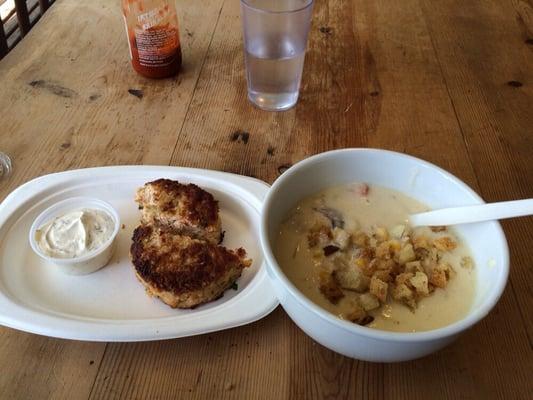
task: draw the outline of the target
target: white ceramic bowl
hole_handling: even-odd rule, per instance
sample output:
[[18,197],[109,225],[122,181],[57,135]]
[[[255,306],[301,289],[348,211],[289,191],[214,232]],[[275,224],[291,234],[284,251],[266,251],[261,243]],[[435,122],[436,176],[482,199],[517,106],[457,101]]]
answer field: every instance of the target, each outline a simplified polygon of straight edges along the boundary
[[508,246],[499,222],[488,222],[456,226],[456,230],[469,247],[475,262],[476,283],[474,304],[466,317],[450,325],[430,331],[411,333],[396,333],[372,329],[339,319],[306,298],[287,278],[278,264],[272,249],[281,222],[296,203],[306,197],[330,186],[353,182],[365,182],[391,188],[406,194],[434,208],[484,203],[482,199],[462,181],[435,165],[413,157],[389,151],[373,149],[344,149],[319,154],[299,162],[285,172],[273,184],[264,202],[261,231],[261,243],[268,265],[268,272],[281,304],[294,322],[313,339],[332,350],[350,357],[368,361],[385,362],[402,361],[422,357],[447,345],[461,333],[485,317],[501,296],[507,280],[509,267]]
[[[30,229],[29,235],[29,239],[31,247],[36,254],[45,260],[51,263],[56,264],[61,271],[67,274],[74,275],[83,275],[91,273],[105,266],[109,261],[113,254],[115,246],[115,240],[120,228],[120,219],[118,214],[114,208],[108,203],[99,199],[87,197],[73,197],[61,201],[44,210],[34,221]],[[36,231],[46,223],[54,218],[69,212],[81,208],[85,208],[102,210],[112,218],[114,223],[114,229],[110,238],[100,247],[82,256],[73,258],[59,258],[51,257],[43,253],[39,247],[35,239]]]

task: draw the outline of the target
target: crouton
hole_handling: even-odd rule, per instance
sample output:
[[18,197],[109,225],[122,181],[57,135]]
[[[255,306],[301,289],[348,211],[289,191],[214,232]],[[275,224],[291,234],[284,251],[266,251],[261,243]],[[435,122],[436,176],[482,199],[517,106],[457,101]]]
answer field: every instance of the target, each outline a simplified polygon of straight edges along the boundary
[[308,242],[309,247],[312,248],[318,246],[323,247],[330,243],[332,236],[331,229],[324,225],[314,225],[309,231],[307,236]]
[[419,249],[423,249],[429,251],[431,247],[431,244],[429,240],[426,236],[417,236],[412,239],[413,246],[415,250]]
[[396,285],[400,285],[405,284],[409,286],[410,285],[409,281],[414,275],[415,274],[408,272],[404,272],[406,273],[402,273],[396,276],[395,281]]
[[355,323],[358,323],[364,319],[367,315],[367,314],[363,307],[357,303],[353,303],[349,312],[346,313],[343,317],[348,320]]
[[337,304],[340,299],[344,297],[344,294],[341,289],[337,280],[333,274],[326,271],[321,271],[319,275],[319,289],[322,294],[333,304]]
[[359,247],[367,247],[369,243],[369,237],[364,232],[358,231],[352,235],[352,240],[355,245]]
[[405,265],[405,271],[407,272],[416,273],[417,271],[424,272],[424,270],[420,261],[410,261],[412,262],[407,262]]
[[386,301],[388,289],[388,284],[380,279],[373,276],[370,282],[370,293],[374,295],[377,298],[383,303]]
[[392,274],[390,270],[376,270],[372,276],[373,277],[387,283],[392,282],[393,278],[392,279]]
[[365,275],[357,268],[353,266],[348,266],[343,268],[339,268],[335,273],[336,278],[340,286],[344,289],[351,290],[359,292],[363,292],[368,290],[370,282],[370,278]]
[[405,284],[402,284],[394,286],[392,293],[393,298],[398,301],[402,302],[407,305],[411,308],[416,308],[416,302],[414,298],[414,292]]
[[443,251],[449,251],[453,250],[457,247],[457,243],[447,236],[446,236],[435,239],[434,238],[433,244],[438,250]]
[[370,277],[373,275],[376,270],[378,266],[378,262],[376,259],[372,259],[370,262],[367,258],[357,257],[354,262],[358,269],[359,268],[366,276]]
[[434,266],[430,274],[429,282],[433,285],[437,287],[442,288],[446,287],[448,281],[450,277],[453,272],[450,265],[446,263],[442,263]]
[[383,227],[377,227],[376,229],[375,227],[374,233],[377,240],[381,241],[385,241],[389,239],[389,235],[387,230]]
[[365,293],[359,296],[359,302],[364,309],[366,311],[370,311],[376,309],[380,307],[380,303],[378,299],[373,294],[369,293]]
[[460,263],[461,267],[467,269],[473,269],[474,267],[474,263],[471,257],[465,256],[466,257],[462,257]]
[[391,236],[394,238],[400,239],[403,235],[406,230],[405,227],[406,229],[405,225],[398,225],[394,227],[393,227],[390,232]]
[[422,272],[417,271],[414,276],[409,279],[410,284],[414,287],[417,295],[421,296],[425,296],[429,295],[428,278],[426,274]]
[[391,253],[390,244],[387,242],[381,242],[376,248],[375,253],[377,258],[382,259],[387,259],[391,258]]
[[417,258],[416,257],[412,244],[408,243],[409,244],[404,245],[401,249],[398,256],[398,262],[402,265],[403,265],[408,262],[413,261]]

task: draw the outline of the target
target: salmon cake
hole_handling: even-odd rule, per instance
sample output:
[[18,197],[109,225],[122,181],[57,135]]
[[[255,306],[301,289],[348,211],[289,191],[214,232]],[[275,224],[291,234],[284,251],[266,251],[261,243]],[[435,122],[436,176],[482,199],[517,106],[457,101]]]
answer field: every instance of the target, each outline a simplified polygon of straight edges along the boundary
[[160,179],[147,183],[137,191],[135,199],[142,211],[141,224],[149,224],[174,231],[177,233],[187,235],[192,237],[204,239],[214,244],[221,242],[222,237],[218,203],[210,193],[193,184],[183,184],[173,180],[165,179]]
[[174,308],[190,308],[219,298],[240,276],[244,268],[249,267],[253,261],[246,258],[246,251],[241,248],[233,251],[217,245],[209,241],[160,229],[154,225],[146,224],[136,228],[133,235],[133,242],[131,248],[131,255],[137,278],[145,287],[148,294],[159,298],[165,303]]

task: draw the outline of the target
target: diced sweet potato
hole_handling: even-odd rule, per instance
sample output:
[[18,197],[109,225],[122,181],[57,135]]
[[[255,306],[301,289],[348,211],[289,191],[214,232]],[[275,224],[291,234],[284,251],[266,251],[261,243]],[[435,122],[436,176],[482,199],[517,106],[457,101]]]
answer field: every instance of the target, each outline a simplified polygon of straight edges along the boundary
[[377,298],[383,303],[386,301],[388,289],[388,284],[380,279],[373,276],[370,282],[370,293],[374,295]]

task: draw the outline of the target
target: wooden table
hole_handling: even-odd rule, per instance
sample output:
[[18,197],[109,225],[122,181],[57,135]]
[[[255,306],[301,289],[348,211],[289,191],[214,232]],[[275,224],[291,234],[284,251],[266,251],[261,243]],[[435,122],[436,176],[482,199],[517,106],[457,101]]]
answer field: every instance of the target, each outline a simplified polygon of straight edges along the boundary
[[[299,104],[293,110],[273,114],[252,108],[246,97],[239,4],[237,0],[182,0],[178,1],[184,57],[183,72],[175,79],[151,81],[136,75],[129,66],[127,43],[118,1],[96,0],[89,1],[59,0],[15,50],[0,63],[0,148],[12,157],[15,170],[9,179],[0,181],[0,200],[21,183],[42,174],[82,167],[124,164],[148,164],[190,166],[234,172],[273,182],[289,165],[308,156],[329,149],[347,147],[378,147],[408,153],[438,164],[464,180],[489,201],[533,197],[533,10],[531,1],[511,0],[464,1],[460,0],[345,0],[316,0]],[[280,308],[255,324],[198,337],[147,343],[91,343],[46,338],[0,327],[0,399],[173,398],[335,398],[454,399],[529,399],[533,390],[532,217],[503,222],[510,246],[512,263],[509,283],[501,300],[489,316],[446,349],[421,360],[399,364],[373,364],[344,358],[318,345],[300,331]]]

